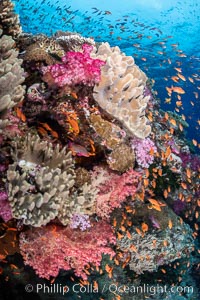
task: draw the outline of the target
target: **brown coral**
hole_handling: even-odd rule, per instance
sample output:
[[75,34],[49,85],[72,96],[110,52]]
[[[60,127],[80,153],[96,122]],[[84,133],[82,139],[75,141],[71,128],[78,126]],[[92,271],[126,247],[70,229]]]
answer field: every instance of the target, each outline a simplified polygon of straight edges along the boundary
[[123,141],[123,133],[122,129],[118,126],[102,118],[100,114],[91,114],[90,117],[90,121],[92,126],[98,135],[101,139],[101,143],[107,147],[107,148],[112,149],[116,147],[118,145]]
[[26,52],[23,58],[25,62],[26,61],[33,61],[37,62],[39,61],[43,61],[48,65],[54,64],[59,62],[59,60],[64,54],[65,53],[61,46],[54,40],[48,38],[44,36],[41,36],[38,40],[38,41],[30,45],[26,48]]
[[40,48],[35,45],[31,45],[26,49],[26,53],[24,57],[23,56],[24,61],[34,61],[38,62],[39,61],[43,61],[48,65],[50,65],[56,63],[56,60],[48,54],[45,50]]
[[115,148],[107,158],[107,162],[109,166],[112,170],[118,171],[123,173],[129,169],[134,167],[135,159],[135,155],[131,147],[125,144],[121,144],[115,147]]
[[[107,157],[107,162],[110,168],[115,171],[124,172],[133,167],[135,162],[135,155],[133,151],[126,140],[126,133],[118,126],[113,123],[106,120],[102,118],[100,114],[94,113],[90,115],[90,121],[93,128],[97,134],[100,139],[99,143],[103,146],[112,151]],[[97,142],[97,138],[94,140]]]
[[86,169],[82,167],[78,167],[75,171],[76,176],[75,185],[76,187],[80,187],[84,185],[85,183],[89,183],[91,182],[91,178],[90,174]]

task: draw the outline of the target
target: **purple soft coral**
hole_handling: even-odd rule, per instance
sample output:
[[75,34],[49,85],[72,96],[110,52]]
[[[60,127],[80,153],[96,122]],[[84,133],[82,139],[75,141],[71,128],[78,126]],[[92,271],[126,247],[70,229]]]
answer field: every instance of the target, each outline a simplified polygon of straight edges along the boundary
[[179,199],[178,199],[174,201],[173,205],[173,209],[176,214],[179,215],[184,211],[186,207],[186,203],[183,201]]
[[81,231],[85,231],[87,229],[91,227],[90,221],[89,220],[89,216],[87,215],[74,214],[71,219],[70,222],[70,228],[75,229],[80,228]]
[[154,156],[153,154],[157,152],[157,149],[153,141],[149,138],[144,139],[142,140],[138,139],[134,138],[136,139],[132,139],[132,147],[135,151],[136,159],[138,164],[142,167],[147,168],[152,164],[154,160]]

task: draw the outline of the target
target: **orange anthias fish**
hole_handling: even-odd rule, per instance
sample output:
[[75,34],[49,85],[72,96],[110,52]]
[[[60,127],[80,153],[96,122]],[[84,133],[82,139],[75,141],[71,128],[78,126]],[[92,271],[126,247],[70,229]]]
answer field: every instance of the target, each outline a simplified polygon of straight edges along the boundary
[[142,230],[143,232],[147,232],[148,230],[148,225],[146,223],[142,223]]
[[25,122],[26,121],[26,117],[22,112],[22,111],[18,106],[15,110],[18,117],[19,118],[20,118],[22,122]]
[[176,87],[178,86],[174,87],[172,86],[171,90],[176,93],[181,94],[185,94],[185,91],[180,87]]
[[186,78],[181,74],[179,73],[177,74],[180,79],[184,81],[186,81]]
[[172,221],[171,220],[170,218],[168,224],[169,229],[172,229],[173,225]]

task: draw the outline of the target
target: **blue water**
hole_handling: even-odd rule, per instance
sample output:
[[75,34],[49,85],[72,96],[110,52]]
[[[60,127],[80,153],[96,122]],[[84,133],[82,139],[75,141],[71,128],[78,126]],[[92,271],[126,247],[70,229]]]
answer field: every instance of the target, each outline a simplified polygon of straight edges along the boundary
[[[151,78],[155,80],[154,90],[157,92],[160,99],[162,108],[166,110],[176,110],[180,115],[184,114],[190,126],[187,135],[189,139],[196,139],[200,144],[200,138],[198,133],[200,120],[200,104],[199,100],[200,86],[200,42],[199,38],[200,26],[200,0],[175,1],[169,0],[138,0],[132,1],[126,0],[122,1],[72,0],[65,1],[61,0],[43,0],[33,1],[15,0],[16,10],[20,15],[21,23],[25,32],[35,33],[43,33],[50,35],[54,33],[58,30],[77,32],[86,37],[94,37],[95,41],[107,41],[112,45],[117,45],[128,55],[134,56],[136,62],[146,73]],[[185,90],[185,94],[181,95],[182,106],[176,108],[177,94],[173,93],[170,101],[165,88],[173,86],[181,86]],[[177,75],[176,67],[181,68],[182,74],[186,80],[179,79],[178,83],[173,81],[171,77]]]

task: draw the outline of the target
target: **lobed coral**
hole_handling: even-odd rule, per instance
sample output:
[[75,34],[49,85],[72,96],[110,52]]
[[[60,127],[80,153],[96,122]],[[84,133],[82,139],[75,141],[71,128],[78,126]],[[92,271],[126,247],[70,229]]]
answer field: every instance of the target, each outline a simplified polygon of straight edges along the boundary
[[18,51],[14,49],[15,41],[10,36],[4,35],[0,38],[0,113],[2,114],[14,106],[23,99],[23,96],[25,91],[23,86],[21,85],[24,81],[24,71],[21,66],[22,60],[18,59]]
[[74,176],[73,164],[70,151],[68,154],[65,148],[61,149],[57,146],[54,150],[52,144],[40,140],[39,137],[29,134],[26,138],[18,141],[15,141],[13,155],[14,163],[10,165],[7,172],[9,200],[13,217],[17,219],[22,219],[24,224],[40,227],[39,226],[46,224],[57,216],[63,205],[74,206],[69,196],[69,191],[74,183]]
[[0,27],[6,35],[10,35],[15,38],[19,36],[21,34],[22,30],[19,19],[19,17],[18,15],[14,13],[14,4],[9,0],[1,0],[0,5]]
[[144,138],[148,136],[152,128],[148,124],[145,114],[145,110],[150,96],[144,96],[144,92],[147,79],[146,75],[143,73],[135,63],[133,58],[122,53],[118,47],[111,48],[108,43],[102,43],[99,47],[97,52],[94,56],[102,60],[106,61],[106,63],[101,70],[101,81],[95,85],[93,96],[95,100],[101,108],[113,118],[119,121],[126,129],[129,134],[140,138]]

